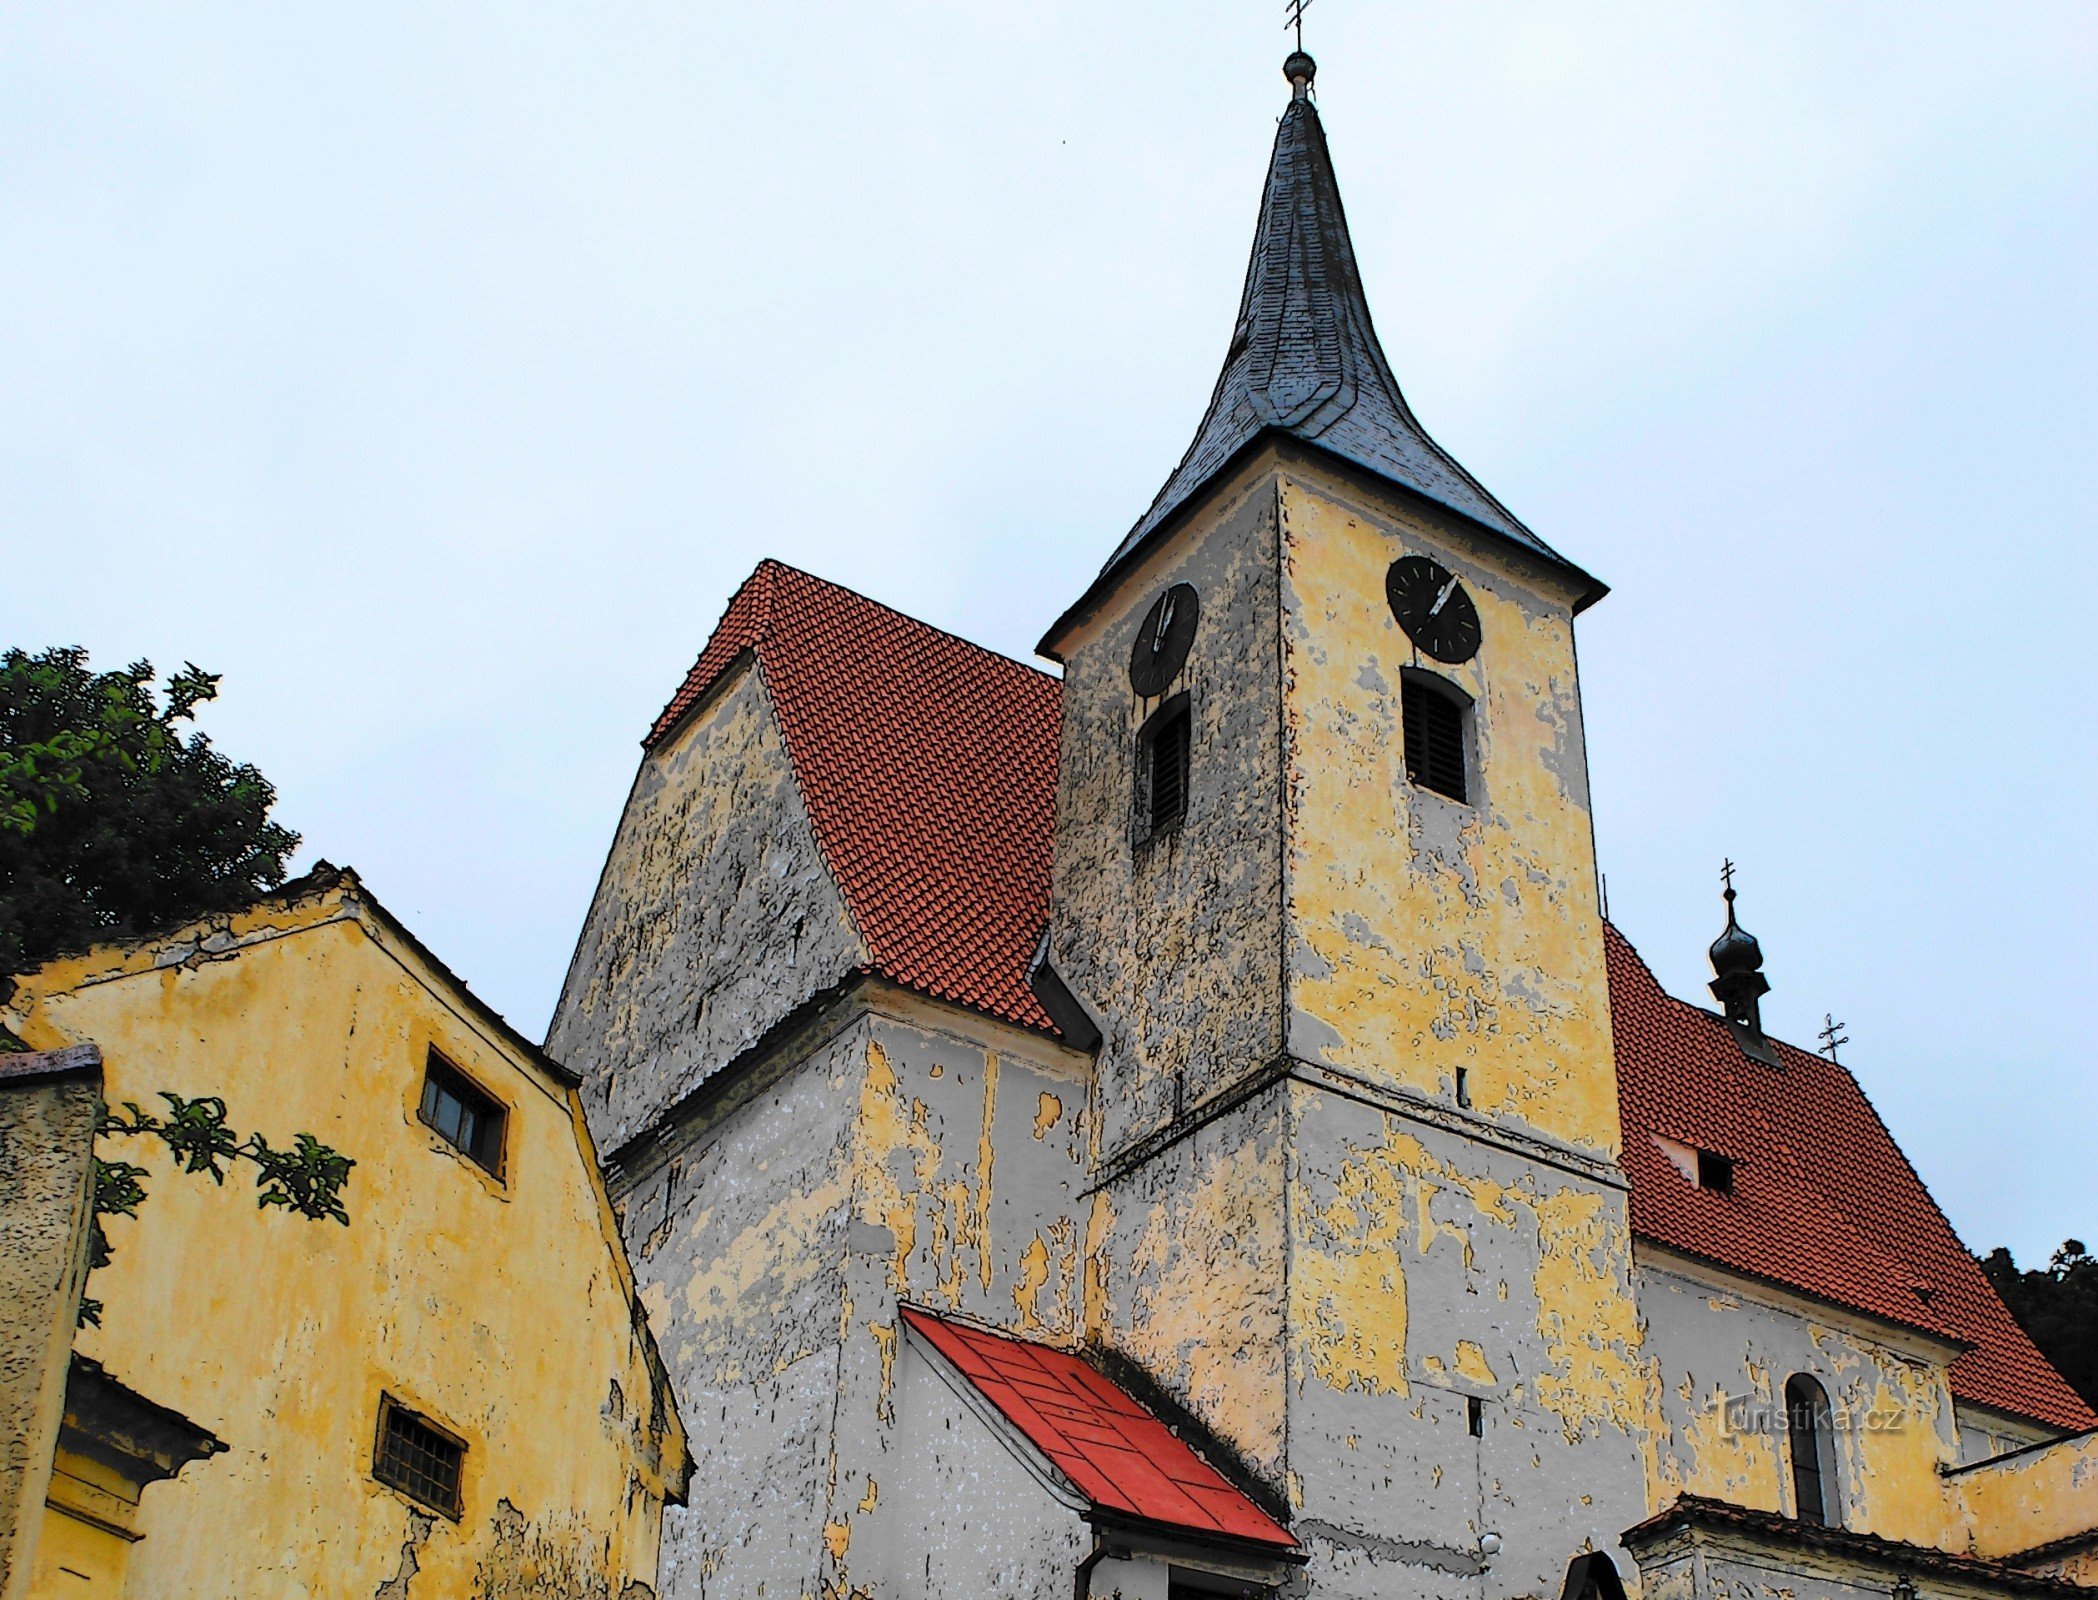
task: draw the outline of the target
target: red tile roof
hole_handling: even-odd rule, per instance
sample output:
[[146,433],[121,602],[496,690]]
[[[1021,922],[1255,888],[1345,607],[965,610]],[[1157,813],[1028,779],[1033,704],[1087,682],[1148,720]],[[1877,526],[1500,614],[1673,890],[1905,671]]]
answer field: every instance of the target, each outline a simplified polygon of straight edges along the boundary
[[765,561],[738,591],[698,660],[644,742],[657,744],[746,651],[754,651],[822,850],[878,972],[906,987],[1028,1027],[1055,1031],[1027,984],[1027,967],[1048,914],[1050,849],[1060,730],[1060,684],[1043,673],[778,562]]
[[[1972,1346],[1951,1367],[1951,1387],[1960,1399],[2075,1430],[2098,1426],[2098,1419],[2045,1360],[2005,1308],[1848,1071],[1818,1055],[1776,1043],[1781,1070],[1747,1058],[1717,1015],[1668,995],[1629,943],[1613,926],[1605,932],[1624,1145],[1635,1235],[1813,1296],[1955,1338]],[[1665,1157],[1656,1135],[1735,1159],[1731,1194],[1697,1188]]]
[[1286,1551],[1297,1548],[1292,1535],[1212,1467],[1153,1414],[1079,1356],[905,1307],[903,1319],[960,1373],[1098,1509],[1199,1536],[1232,1538]]
[[[880,973],[912,989],[1046,1032],[1054,1029],[1026,984],[1027,963],[1047,918],[1061,690],[1055,679],[795,569],[767,560],[744,585],[646,742],[658,743],[747,650],[755,652],[824,853]],[[1633,1229],[1643,1237],[1758,1278],[1972,1344],[1950,1372],[1959,1399],[2075,1430],[2098,1423],[2010,1317],[1847,1070],[1781,1044],[1782,1072],[1746,1059],[1714,1014],[1669,996],[1614,927],[1607,948]],[[1723,1197],[1690,1184],[1661,1152],[1654,1135],[1735,1158],[1734,1193]]]

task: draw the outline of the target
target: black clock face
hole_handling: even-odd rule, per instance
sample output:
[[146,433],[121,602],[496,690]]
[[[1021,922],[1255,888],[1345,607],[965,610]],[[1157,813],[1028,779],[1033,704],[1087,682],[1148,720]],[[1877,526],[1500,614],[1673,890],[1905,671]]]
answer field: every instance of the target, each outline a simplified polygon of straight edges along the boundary
[[1196,592],[1192,586],[1183,583],[1173,585],[1153,603],[1143,618],[1132,645],[1129,670],[1132,686],[1138,695],[1147,698],[1160,694],[1175,679],[1185,662],[1194,636],[1199,610]]
[[1410,555],[1394,562],[1387,573],[1387,598],[1394,617],[1414,644],[1433,659],[1454,665],[1471,659],[1480,647],[1482,632],[1476,607],[1458,578],[1433,559]]

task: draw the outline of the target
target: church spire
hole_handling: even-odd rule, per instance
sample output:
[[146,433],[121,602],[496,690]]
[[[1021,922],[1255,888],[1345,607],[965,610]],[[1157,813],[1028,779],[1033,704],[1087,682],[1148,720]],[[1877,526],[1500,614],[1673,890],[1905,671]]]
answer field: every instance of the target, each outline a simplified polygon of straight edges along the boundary
[[[1226,468],[1243,448],[1267,433],[1283,433],[1428,498],[1563,568],[1571,565],[1545,545],[1429,437],[1410,410],[1384,357],[1370,317],[1322,124],[1310,92],[1317,66],[1300,49],[1284,63],[1293,96],[1280,121],[1234,333],[1210,405],[1184,458],[1103,570],[1103,580]],[[1592,600],[1604,587],[1589,578]]]

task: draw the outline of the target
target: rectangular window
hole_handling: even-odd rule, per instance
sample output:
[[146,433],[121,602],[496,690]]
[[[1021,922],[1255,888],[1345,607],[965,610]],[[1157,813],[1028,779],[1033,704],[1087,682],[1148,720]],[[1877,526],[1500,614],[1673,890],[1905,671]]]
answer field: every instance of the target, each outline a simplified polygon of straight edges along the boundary
[[502,1176],[506,1108],[472,1083],[433,1049],[429,1055],[419,1117],[443,1138],[493,1175]]
[[1476,1438],[1484,1437],[1484,1410],[1483,1401],[1475,1397],[1467,1397],[1467,1422],[1469,1435]]
[[1461,1108],[1469,1108],[1472,1102],[1469,1088],[1468,1069],[1459,1066],[1455,1071],[1455,1097],[1457,1105]]
[[455,1521],[459,1519],[464,1443],[392,1399],[382,1394],[373,1472],[378,1481],[394,1488],[420,1504]]

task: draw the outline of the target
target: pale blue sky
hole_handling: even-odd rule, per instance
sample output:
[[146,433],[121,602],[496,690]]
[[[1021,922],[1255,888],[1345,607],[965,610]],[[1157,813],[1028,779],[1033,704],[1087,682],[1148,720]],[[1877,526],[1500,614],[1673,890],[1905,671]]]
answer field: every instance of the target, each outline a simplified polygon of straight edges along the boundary
[[[194,660],[227,676],[209,730],[273,776],[312,856],[345,862],[527,1032],[542,1029],[647,727],[746,570],[775,554],[1019,656],[1129,527],[1185,447],[1225,349],[1282,84],[1280,6],[1245,1],[995,7],[944,1],[903,6],[34,6],[0,14],[0,643],[85,643],[102,663]],[[1768,950],[1773,1024],[1808,1043],[1827,1010],[1849,1021],[1852,1065],[1969,1242],[2040,1257],[2067,1233],[2098,1237],[2093,934],[2094,437],[2098,424],[2098,6],[1423,4],[1318,0],[1307,36],[1374,312],[1400,381],[1431,431],[1549,541],[1615,585],[1581,630],[1600,845],[1617,918],[1673,988],[1700,995],[1722,853],[1740,861],[1743,917]]]

